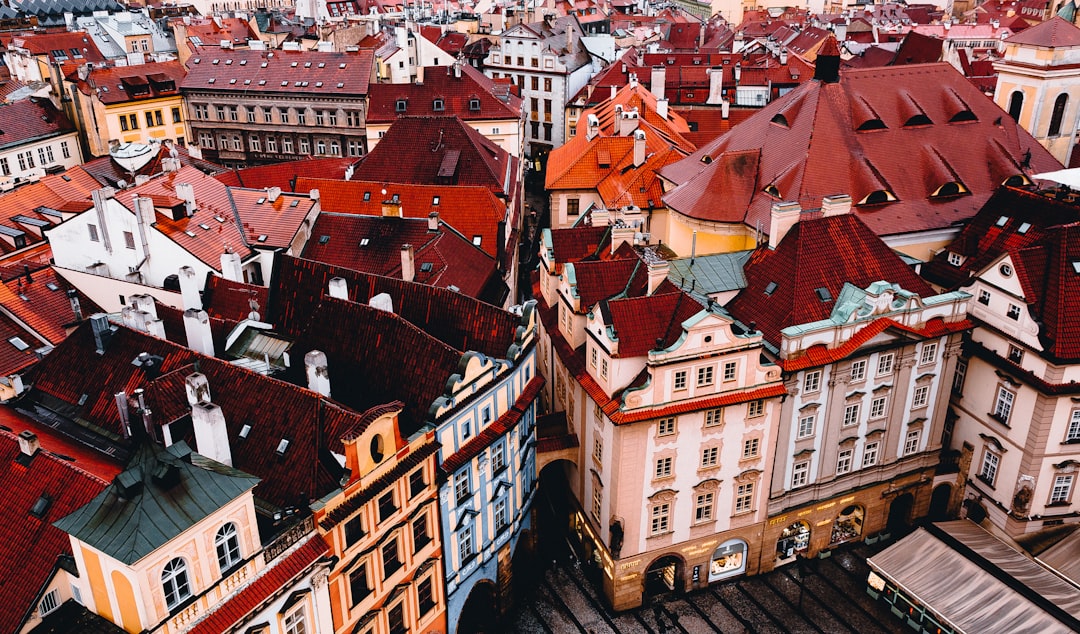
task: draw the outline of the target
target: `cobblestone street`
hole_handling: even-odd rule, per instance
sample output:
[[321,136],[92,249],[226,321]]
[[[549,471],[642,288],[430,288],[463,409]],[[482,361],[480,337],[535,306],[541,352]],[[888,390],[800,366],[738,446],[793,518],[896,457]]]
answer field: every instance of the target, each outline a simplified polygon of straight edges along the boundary
[[789,565],[770,573],[719,584],[681,596],[670,596],[636,610],[616,614],[603,607],[601,598],[576,566],[560,563],[546,571],[516,610],[508,625],[508,631],[556,634],[578,632],[598,634],[642,632],[652,634],[680,632],[690,634],[711,632],[820,633],[858,632],[865,634],[899,632],[904,631],[901,623],[884,606],[867,595],[865,585],[869,568],[864,560],[884,546],[860,544],[835,551],[831,558],[807,560],[805,584],[800,583],[800,569],[795,565]]

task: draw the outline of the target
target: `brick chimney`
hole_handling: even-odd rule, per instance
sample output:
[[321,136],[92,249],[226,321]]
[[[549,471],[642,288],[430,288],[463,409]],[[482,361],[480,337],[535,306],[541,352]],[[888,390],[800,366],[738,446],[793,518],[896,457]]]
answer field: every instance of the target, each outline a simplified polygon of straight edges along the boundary
[[37,436],[32,432],[28,430],[24,430],[18,434],[19,449],[22,454],[28,456],[33,456],[41,447]]
[[651,73],[650,90],[657,100],[661,100],[665,99],[666,78],[666,65],[652,66]]
[[403,217],[401,201],[395,198],[383,201],[381,207],[383,217]]
[[304,360],[309,390],[310,389],[326,397],[330,397],[331,393],[330,381],[328,371],[328,363],[326,355],[322,351],[316,350],[311,350],[305,356]]
[[769,236],[769,248],[774,250],[786,234],[798,221],[801,213],[801,206],[796,202],[779,202],[772,205],[771,210]]
[[199,289],[199,284],[195,270],[189,266],[182,266],[179,270],[178,275],[182,298],[182,305],[185,310],[189,309],[202,310],[202,304]]
[[340,277],[336,277],[329,280],[328,287],[328,293],[330,297],[340,299],[349,300],[347,283],[345,279]]
[[184,311],[184,324],[188,345],[190,349],[208,356],[215,356],[214,345],[208,314],[202,310],[189,309]]
[[407,282],[411,282],[415,280],[415,259],[414,247],[408,243],[401,246],[401,257],[402,279]]

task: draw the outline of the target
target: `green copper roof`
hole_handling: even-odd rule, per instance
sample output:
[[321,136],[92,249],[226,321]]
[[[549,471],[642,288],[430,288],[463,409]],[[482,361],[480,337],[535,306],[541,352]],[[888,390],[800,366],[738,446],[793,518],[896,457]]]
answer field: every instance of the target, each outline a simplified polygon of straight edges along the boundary
[[55,526],[104,553],[128,565],[133,564],[255,486],[259,479],[195,453],[182,441],[165,449],[150,441],[143,441],[135,451],[125,470],[115,477],[111,485],[89,503],[56,522]]
[[683,258],[669,261],[669,280],[689,291],[693,280],[694,292],[702,295],[739,290],[747,286],[743,268],[752,251],[737,252],[702,256],[691,259]]

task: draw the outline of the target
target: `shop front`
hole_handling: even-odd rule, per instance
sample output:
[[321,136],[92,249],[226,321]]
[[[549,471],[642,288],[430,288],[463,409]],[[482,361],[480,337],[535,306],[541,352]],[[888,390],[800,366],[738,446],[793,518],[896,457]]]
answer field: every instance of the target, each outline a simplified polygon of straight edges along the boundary
[[747,565],[747,543],[740,539],[730,539],[720,544],[713,553],[710,561],[708,579],[709,583],[725,579],[745,573]]
[[864,519],[864,508],[860,505],[855,504],[844,507],[836,518],[833,523],[830,540],[830,546],[836,545],[850,541],[861,539]]
[[776,565],[779,566],[794,560],[796,556],[805,553],[809,547],[811,529],[808,523],[800,520],[792,523],[782,530],[776,543]]

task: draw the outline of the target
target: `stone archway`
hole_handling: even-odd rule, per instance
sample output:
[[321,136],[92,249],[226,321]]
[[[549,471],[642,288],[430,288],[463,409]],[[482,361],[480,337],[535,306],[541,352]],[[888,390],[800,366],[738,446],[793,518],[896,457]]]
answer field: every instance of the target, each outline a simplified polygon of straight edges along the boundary
[[645,604],[649,598],[669,593],[682,593],[684,589],[684,571],[685,565],[681,557],[669,554],[660,557],[652,562],[647,569],[644,578],[643,599],[641,603]]
[[891,504],[889,509],[889,513],[886,525],[886,530],[895,537],[906,533],[910,527],[911,515],[914,504],[914,496],[910,493],[905,493],[896,497]]
[[475,585],[470,592],[463,606],[456,630],[457,634],[481,634],[497,632],[498,617],[499,613],[498,596],[494,583],[489,580],[482,580]]
[[952,492],[952,486],[946,482],[938,486],[933,490],[930,503],[928,515],[929,521],[934,522],[944,521],[949,519],[950,513],[949,509]]

